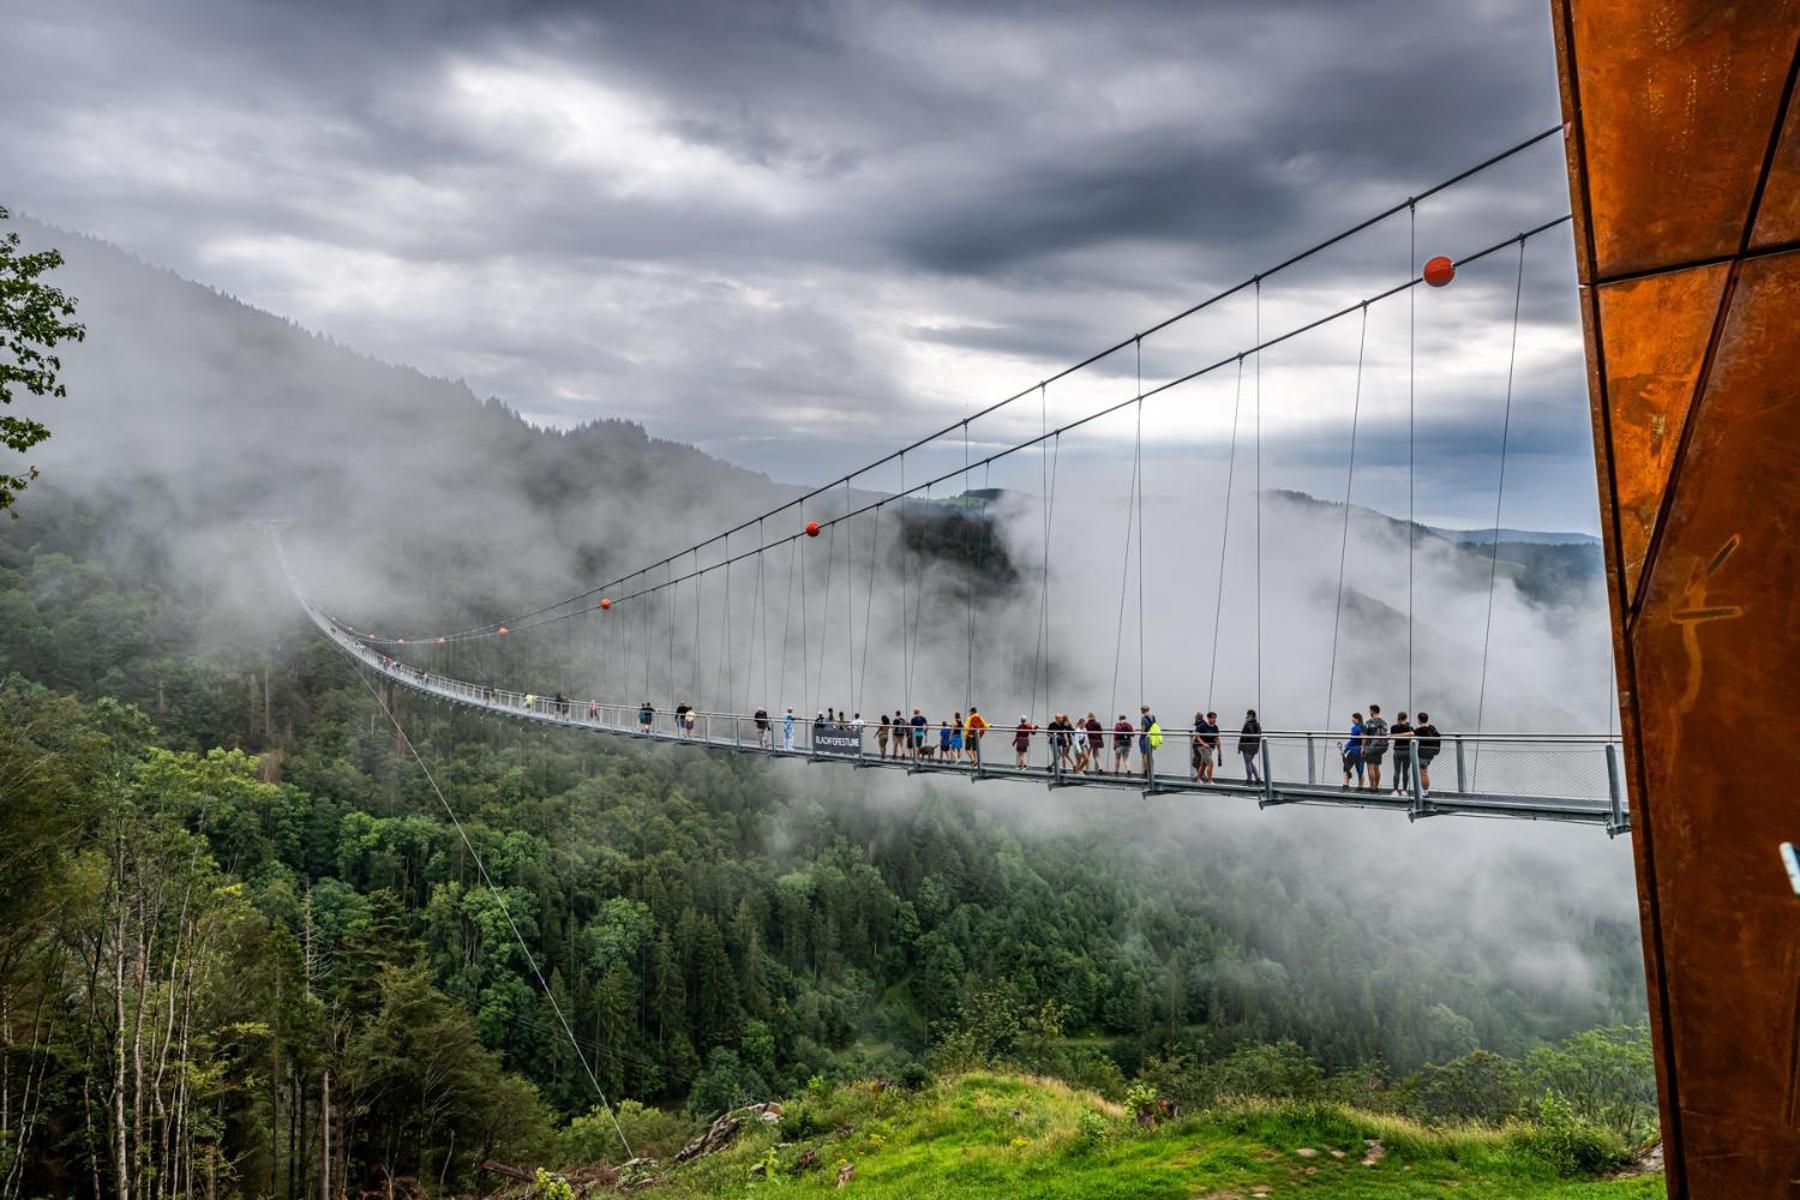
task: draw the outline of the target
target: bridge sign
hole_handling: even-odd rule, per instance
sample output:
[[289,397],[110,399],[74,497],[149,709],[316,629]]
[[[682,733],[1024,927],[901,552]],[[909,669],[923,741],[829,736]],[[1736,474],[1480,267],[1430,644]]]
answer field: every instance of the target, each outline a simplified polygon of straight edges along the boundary
[[842,724],[828,724],[814,727],[812,738],[812,749],[815,754],[854,758],[862,755],[862,730]]

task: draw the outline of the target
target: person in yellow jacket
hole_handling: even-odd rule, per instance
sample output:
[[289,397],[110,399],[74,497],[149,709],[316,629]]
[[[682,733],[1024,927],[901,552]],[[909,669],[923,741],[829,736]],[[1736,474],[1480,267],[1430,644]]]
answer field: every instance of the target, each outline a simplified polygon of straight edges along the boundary
[[979,751],[982,738],[989,725],[976,706],[971,706],[965,727],[966,733],[964,750],[967,761],[972,764],[979,764],[980,758]]

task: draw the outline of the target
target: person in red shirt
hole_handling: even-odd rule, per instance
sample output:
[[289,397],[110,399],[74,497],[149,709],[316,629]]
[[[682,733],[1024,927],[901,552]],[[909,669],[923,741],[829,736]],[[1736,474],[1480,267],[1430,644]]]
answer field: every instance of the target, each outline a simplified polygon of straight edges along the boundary
[[1031,737],[1036,727],[1022,714],[1014,731],[1013,744],[1016,754],[1018,768],[1025,769],[1028,765],[1028,756],[1031,745]]
[[1134,725],[1124,714],[1120,714],[1113,728],[1114,734],[1114,757],[1113,764],[1115,773],[1125,774],[1130,772],[1130,757],[1132,745],[1132,736],[1136,731]]

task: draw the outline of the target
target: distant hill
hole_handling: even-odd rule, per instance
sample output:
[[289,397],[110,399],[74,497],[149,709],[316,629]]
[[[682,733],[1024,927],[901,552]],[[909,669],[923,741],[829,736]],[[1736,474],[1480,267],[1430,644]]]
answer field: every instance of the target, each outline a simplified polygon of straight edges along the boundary
[[20,510],[25,520],[43,519],[56,493],[91,506],[110,530],[170,571],[191,575],[203,594],[213,595],[250,518],[280,517],[293,521],[295,542],[331,549],[310,559],[309,571],[332,596],[368,610],[387,598],[405,598],[410,612],[432,595],[489,612],[522,597],[540,598],[652,558],[797,492],[683,444],[654,439],[637,423],[603,418],[566,431],[535,428],[498,400],[476,397],[465,384],[374,360],[99,241],[25,220],[10,221],[30,248],[57,246],[67,259],[53,280],[77,299],[88,340],[64,350],[67,398],[35,406],[54,434],[32,457],[45,473]]
[[[1590,534],[1568,531],[1529,531],[1502,527],[1498,532],[1499,542],[1519,544],[1601,546],[1600,538]],[[1475,529],[1457,529],[1422,525],[1433,534],[1461,544],[1488,546],[1494,542],[1495,531],[1489,528]]]

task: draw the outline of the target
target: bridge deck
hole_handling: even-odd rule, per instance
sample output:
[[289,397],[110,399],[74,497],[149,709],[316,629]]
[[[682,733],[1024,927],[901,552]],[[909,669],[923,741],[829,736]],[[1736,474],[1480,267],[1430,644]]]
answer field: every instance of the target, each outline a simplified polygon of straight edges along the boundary
[[[1054,787],[1085,787],[1159,794],[1181,793],[1255,799],[1260,806],[1302,804],[1398,811],[1412,818],[1459,815],[1597,824],[1613,835],[1628,830],[1629,820],[1620,787],[1614,738],[1447,734],[1429,794],[1416,784],[1405,793],[1346,790],[1329,782],[1338,776],[1338,741],[1329,733],[1265,733],[1257,762],[1262,781],[1244,779],[1233,733],[1224,734],[1218,781],[1198,783],[1189,769],[1186,731],[1168,731],[1150,776],[1141,772],[1141,760],[1131,774],[1053,770],[1045,766],[1016,767],[1010,728],[990,729],[980,765],[871,753],[863,737],[861,750],[812,749],[809,722],[796,721],[794,749],[782,749],[779,721],[772,719],[767,745],[747,714],[699,713],[691,735],[674,729],[672,714],[657,712],[649,732],[639,729],[637,706],[599,705],[591,718],[586,700],[560,706],[550,700],[427,673],[374,651],[311,604],[295,587],[311,621],[344,653],[397,685],[440,700],[515,720],[608,734],[617,737],[789,759],[966,779],[1027,781]],[[1031,760],[1049,759],[1047,743],[1033,741]],[[1500,786],[1481,787],[1483,773]],[[1391,777],[1399,748],[1387,764]]]

